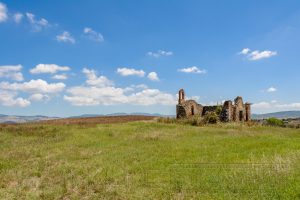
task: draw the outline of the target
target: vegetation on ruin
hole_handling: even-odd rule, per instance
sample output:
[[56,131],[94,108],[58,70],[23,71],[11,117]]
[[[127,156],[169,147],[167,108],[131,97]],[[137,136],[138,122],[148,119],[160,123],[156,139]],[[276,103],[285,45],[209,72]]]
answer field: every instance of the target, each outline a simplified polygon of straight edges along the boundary
[[182,123],[159,123],[153,121],[123,123],[119,124],[92,124],[54,125],[44,124],[0,125],[0,199],[146,199],[300,199],[300,130],[286,128],[232,123],[200,126],[192,126]]

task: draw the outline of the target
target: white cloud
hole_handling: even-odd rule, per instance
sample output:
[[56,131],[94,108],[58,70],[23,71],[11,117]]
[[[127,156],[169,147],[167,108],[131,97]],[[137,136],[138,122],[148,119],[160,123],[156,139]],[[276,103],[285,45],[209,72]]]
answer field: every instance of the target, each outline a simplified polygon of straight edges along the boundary
[[132,84],[134,85],[130,85],[130,88],[134,89],[132,90],[139,89],[148,89],[148,86],[144,84],[140,84],[136,85]]
[[0,78],[7,78],[17,81],[23,81],[23,74],[19,71],[21,71],[22,67],[21,65],[8,65],[6,66],[0,66]]
[[28,98],[32,101],[34,101],[38,102],[42,101],[46,102],[51,99],[50,98],[48,95],[37,93],[34,94],[33,94]]
[[69,102],[70,102],[74,105],[80,106],[91,105],[109,105],[125,103],[127,102],[127,99],[122,88],[108,87],[97,87],[93,86],[89,87],[84,87],[81,86],[77,87],[73,87],[67,90],[70,96],[66,95],[65,94],[64,99]]
[[272,104],[268,102],[261,102],[257,103],[254,103],[252,106],[253,109],[270,109],[272,106]]
[[0,90],[0,104],[4,106],[10,106],[25,107],[29,106],[31,104],[30,101],[27,100],[23,98],[16,98],[16,94],[17,95],[15,92],[11,92],[3,90]]
[[114,85],[113,81],[109,80],[108,78],[104,76],[99,76],[98,78],[96,71],[85,68],[81,71],[85,74],[87,78],[86,82],[88,85],[102,87],[110,86]]
[[28,82],[19,83],[15,83],[1,82],[0,85],[0,89],[14,91],[18,91],[30,93],[42,93],[47,94],[54,93],[58,93],[64,90],[65,86],[65,84],[63,83],[47,83],[46,81],[39,79],[35,80],[32,80]]
[[23,14],[21,13],[15,13],[13,16],[13,18],[16,23],[20,23],[21,22],[23,18]]
[[64,80],[68,79],[68,76],[65,74],[57,74],[51,77],[54,79],[59,80]]
[[91,28],[86,27],[85,29],[84,27],[83,33],[90,39],[97,42],[103,42],[104,40],[104,38],[102,34],[95,31]]
[[169,51],[159,50],[156,52],[148,52],[147,55],[153,57],[158,58],[164,56],[172,56],[173,54],[173,52]]
[[277,54],[277,52],[275,51],[271,51],[267,50],[265,51],[255,51],[251,52],[250,56],[249,57],[250,60],[258,60],[266,58],[271,58],[269,57],[276,56]]
[[246,56],[248,60],[253,61],[269,58],[277,55],[277,52],[275,51],[266,50],[264,51],[260,51],[256,50],[251,52],[252,51],[248,48],[244,48],[241,52],[238,53]]
[[238,53],[241,54],[245,55],[249,53],[250,51],[250,49],[249,48],[245,48],[240,52]]
[[69,94],[64,96],[64,99],[69,102],[73,105],[80,106],[103,105],[129,104],[138,105],[153,105],[157,104],[164,105],[176,105],[176,97],[173,95],[159,91],[158,89],[144,89],[139,92],[134,92],[129,94],[125,94],[128,92],[126,89],[113,87],[105,87],[101,88],[97,87],[86,87],[80,86],[78,87],[74,87],[67,90]]
[[73,44],[75,43],[75,39],[74,38],[68,31],[64,31],[61,35],[57,35],[56,38],[57,41],[60,42],[72,43]]
[[150,79],[152,81],[159,81],[159,78],[156,72],[150,72],[147,77],[149,78],[147,79]]
[[142,84],[138,85],[132,85],[129,87],[122,88],[113,86],[112,82],[103,76],[98,78],[94,70],[84,68],[82,72],[86,74],[87,78],[86,82],[87,86],[82,86],[72,87],[67,90],[67,95],[64,96],[64,100],[69,101],[72,105],[81,106],[105,105],[127,104],[138,105],[152,105],[156,104],[165,105],[175,105],[177,100],[176,95],[171,94],[162,92],[157,89],[149,89],[146,85]]
[[300,103],[279,103],[278,101],[274,100],[270,102],[268,102],[264,101],[256,103],[255,102],[252,106],[254,113],[265,113],[279,111],[297,110],[299,110],[300,108]]
[[300,109],[300,103],[291,103],[287,104],[276,104],[275,107],[278,108],[285,110],[291,110]]
[[26,16],[29,22],[32,26],[34,31],[38,31],[37,32],[42,30],[44,28],[49,26],[49,22],[46,19],[42,18],[40,20],[36,20],[35,17],[35,15],[31,13],[26,13]]
[[144,77],[145,73],[143,70],[136,70],[132,68],[118,68],[117,71],[117,73],[121,75],[122,76],[135,76]]
[[70,69],[70,67],[66,66],[61,66],[54,64],[39,64],[34,67],[36,68],[32,68],[30,71],[30,73],[35,74],[47,73],[54,74],[60,71],[69,71]]
[[267,89],[267,92],[272,93],[272,92],[276,92],[278,90],[274,87],[271,87]]
[[168,93],[161,92],[160,90],[156,89],[145,89],[140,92],[134,93],[129,96],[128,97],[129,103],[137,105],[154,105],[158,104],[163,105],[175,105],[177,100],[175,96]]
[[8,13],[6,5],[0,2],[0,23],[3,22],[5,22],[7,20],[8,16],[7,11]]
[[179,72],[190,73],[191,73],[206,74],[206,70],[202,70],[200,69],[196,66],[191,66],[193,67],[186,68],[178,69]]
[[[189,97],[186,97],[186,99],[191,99],[192,100],[199,101],[200,100],[200,96],[193,96]],[[219,103],[215,103],[212,105],[216,105]],[[177,96],[177,98],[178,98],[178,97]]]

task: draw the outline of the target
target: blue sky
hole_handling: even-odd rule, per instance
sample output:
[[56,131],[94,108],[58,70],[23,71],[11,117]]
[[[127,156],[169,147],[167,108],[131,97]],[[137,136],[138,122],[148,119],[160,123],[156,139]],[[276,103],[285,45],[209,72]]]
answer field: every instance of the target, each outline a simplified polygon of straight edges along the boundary
[[261,113],[286,110],[300,110],[299,76],[300,72],[299,54],[300,50],[300,4],[299,0],[271,1],[230,1],[198,0],[178,1],[154,0],[150,1],[136,0],[125,1],[117,0],[98,1],[94,0],[61,1],[34,1],[0,0],[0,114],[67,116],[86,114],[105,114],[119,112],[143,112],[167,114],[175,114],[176,94],[180,88],[184,88],[187,96],[204,105],[214,104],[229,99],[233,99],[238,95],[243,96],[245,101],[253,103],[253,113]]

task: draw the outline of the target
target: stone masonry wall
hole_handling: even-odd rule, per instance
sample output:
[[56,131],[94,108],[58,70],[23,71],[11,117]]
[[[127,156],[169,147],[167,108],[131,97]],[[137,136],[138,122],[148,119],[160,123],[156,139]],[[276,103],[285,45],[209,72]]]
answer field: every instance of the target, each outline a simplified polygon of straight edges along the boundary
[[[248,103],[244,104],[243,101],[242,97],[238,96],[234,101],[234,103],[231,101],[225,101],[222,107],[222,109],[220,115],[220,120],[224,122],[230,122],[232,121],[237,122],[250,121],[251,119],[251,104]],[[178,103],[176,107],[176,117],[179,118],[188,118],[194,116],[198,116],[202,117],[204,116],[209,112],[216,112],[219,106],[203,106],[195,101],[193,100],[185,100],[185,94],[183,89],[182,88],[179,92],[179,94]]]

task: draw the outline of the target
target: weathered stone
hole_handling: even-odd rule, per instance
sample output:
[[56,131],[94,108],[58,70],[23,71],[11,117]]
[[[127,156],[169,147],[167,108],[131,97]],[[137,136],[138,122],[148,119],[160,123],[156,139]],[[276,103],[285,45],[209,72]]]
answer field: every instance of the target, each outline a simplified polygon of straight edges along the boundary
[[[230,121],[239,122],[250,121],[251,119],[251,104],[249,103],[245,103],[244,105],[242,97],[238,96],[234,101],[234,105],[231,100],[223,102],[225,103],[221,107],[221,112],[219,113],[219,117],[221,121],[226,122],[232,122]],[[189,118],[193,116],[195,116],[204,117],[207,113],[216,112],[220,106],[216,105],[217,106],[203,106],[195,101],[193,100],[185,100],[185,94],[183,89],[182,88],[179,92],[179,96],[178,103],[176,107],[176,116],[178,119],[183,118]]]
[[195,116],[201,116],[203,111],[203,106],[199,104],[195,101],[193,100],[189,100],[185,101],[185,96],[184,91],[182,88],[179,92],[179,96],[178,103],[176,107],[177,118],[185,118]]

